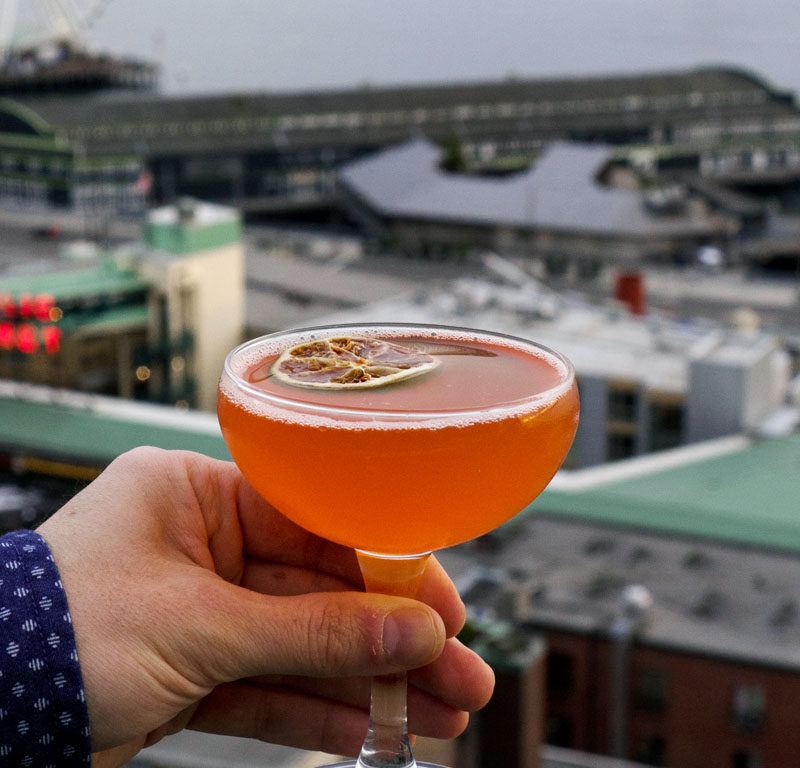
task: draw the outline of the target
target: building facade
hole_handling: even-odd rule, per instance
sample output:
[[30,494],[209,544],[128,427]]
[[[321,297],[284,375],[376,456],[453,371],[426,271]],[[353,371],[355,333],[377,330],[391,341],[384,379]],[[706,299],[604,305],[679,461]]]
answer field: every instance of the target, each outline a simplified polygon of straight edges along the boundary
[[712,210],[701,197],[680,198],[675,206],[653,205],[653,191],[616,187],[606,181],[615,158],[611,146],[560,141],[546,146],[528,169],[500,178],[449,172],[443,165],[443,153],[437,145],[424,139],[417,139],[345,165],[338,174],[338,195],[342,206],[365,232],[383,241],[384,247],[397,248],[412,255],[463,256],[482,248],[535,261],[540,272],[559,276],[571,267],[584,275],[596,274],[602,266],[691,262],[701,245],[713,245],[728,252],[741,226],[737,219]]
[[640,155],[641,162],[653,167],[688,167],[713,173],[737,166],[748,176],[782,162],[783,171],[796,172],[800,159],[794,148],[800,125],[792,94],[778,91],[752,72],[727,67],[605,78],[511,79],[502,81],[382,88],[370,87],[308,93],[242,94],[172,98],[153,94],[65,97],[32,94],[0,102],[0,190],[13,197],[26,196],[72,205],[100,208],[135,205],[143,189],[156,202],[172,202],[183,194],[235,204],[240,208],[266,211],[331,201],[336,167],[349,160],[422,134],[435,142],[457,143],[463,156],[482,166],[498,158],[525,159],[553,140],[649,146],[655,150]]
[[[800,578],[800,529],[796,524],[797,473],[789,471],[800,447],[797,433],[780,440],[723,440],[704,443],[703,450],[681,449],[663,454],[660,460],[638,459],[597,469],[562,474],[525,515],[475,542],[440,553],[440,560],[457,581],[468,607],[469,622],[500,636],[505,626],[509,662],[515,658],[511,639],[520,632],[543,639],[546,647],[544,738],[547,744],[672,768],[783,768],[796,762],[800,742],[794,722],[800,699],[800,662],[796,589]],[[523,695],[505,704],[508,724],[528,705]]]
[[192,201],[151,211],[145,222],[142,242],[107,252],[95,252],[85,265],[83,257],[67,255],[49,271],[3,277],[0,289],[0,378],[49,385],[85,392],[95,392],[211,410],[215,407],[217,382],[226,353],[242,339],[244,323],[244,259],[238,211]]

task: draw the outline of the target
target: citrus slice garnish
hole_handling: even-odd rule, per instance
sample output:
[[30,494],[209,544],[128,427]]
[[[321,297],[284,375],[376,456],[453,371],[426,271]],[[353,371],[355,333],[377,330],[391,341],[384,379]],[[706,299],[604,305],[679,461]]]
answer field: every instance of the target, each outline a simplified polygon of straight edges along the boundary
[[423,374],[438,366],[439,360],[414,348],[385,340],[373,338],[336,337],[316,340],[298,345],[283,352],[272,366],[272,375],[288,384],[318,388],[340,389],[371,388],[383,386]]

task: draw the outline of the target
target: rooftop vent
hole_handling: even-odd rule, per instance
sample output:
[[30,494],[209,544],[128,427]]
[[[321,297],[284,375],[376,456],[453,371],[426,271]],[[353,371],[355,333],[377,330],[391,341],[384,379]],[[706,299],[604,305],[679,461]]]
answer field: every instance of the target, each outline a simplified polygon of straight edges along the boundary
[[683,558],[682,563],[685,568],[690,569],[701,569],[709,567],[712,563],[711,557],[704,551],[696,549],[692,549],[687,552]]
[[509,533],[503,529],[491,531],[481,536],[458,545],[460,549],[480,555],[488,555],[492,556],[497,555],[501,552],[510,538]]
[[651,550],[647,547],[640,544],[632,549],[629,556],[629,565],[637,565],[652,560],[653,554]]
[[583,549],[584,554],[589,555],[601,555],[609,553],[614,550],[615,544],[612,538],[605,536],[598,536],[590,539],[584,544]]
[[197,202],[193,198],[187,197],[181,197],[177,202],[176,207],[178,218],[181,223],[186,224],[192,222],[195,217],[197,208]]
[[765,590],[767,586],[767,581],[764,575],[759,573],[754,573],[751,579],[751,583],[754,590],[758,592],[761,592]]
[[703,594],[691,609],[692,613],[699,618],[710,619],[719,615],[723,606],[724,599],[721,593],[714,590],[709,590]]
[[793,623],[797,615],[797,603],[792,599],[786,599],[779,604],[773,613],[769,616],[769,624],[776,629],[786,627]]
[[492,604],[496,601],[501,584],[492,578],[481,577],[474,582],[470,587],[462,596],[465,603],[472,605]]
[[586,586],[585,593],[588,598],[594,600],[602,599],[618,593],[622,590],[626,583],[624,579],[614,574],[603,572],[593,576]]
[[477,538],[473,541],[474,547],[478,552],[493,554],[499,553],[503,548],[506,542],[506,538],[496,531],[492,531]]
[[648,588],[639,584],[629,584],[623,589],[622,596],[622,607],[624,615],[633,620],[643,620],[646,614],[653,607],[653,598],[652,594]]
[[525,568],[517,566],[513,566],[509,568],[508,573],[509,577],[515,581],[522,582],[527,580],[532,576],[529,570]]
[[547,599],[548,593],[546,584],[539,583],[533,587],[530,593],[530,597],[531,601],[541,602]]

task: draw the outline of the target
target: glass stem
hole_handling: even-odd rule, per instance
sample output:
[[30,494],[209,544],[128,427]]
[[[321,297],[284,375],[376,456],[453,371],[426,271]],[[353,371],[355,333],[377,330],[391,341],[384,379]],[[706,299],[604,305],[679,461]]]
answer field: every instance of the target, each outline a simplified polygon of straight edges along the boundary
[[368,730],[357,763],[358,768],[410,768],[416,765],[410,746],[406,713],[407,677],[405,673],[375,677],[372,681],[370,717]]
[[[357,763],[357,768],[413,768],[416,764],[410,746],[407,718],[407,674],[404,672],[374,677],[372,683],[369,727]],[[357,555],[367,591],[415,598],[430,553],[401,557],[390,557],[359,551]]]

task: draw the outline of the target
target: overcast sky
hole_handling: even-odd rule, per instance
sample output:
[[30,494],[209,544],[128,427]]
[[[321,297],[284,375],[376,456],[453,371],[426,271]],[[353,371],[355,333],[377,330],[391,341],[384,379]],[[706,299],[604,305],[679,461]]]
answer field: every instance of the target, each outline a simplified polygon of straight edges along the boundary
[[[800,0],[281,0],[112,0],[92,29],[90,38],[94,48],[151,57],[163,64],[163,91],[279,90],[375,84],[448,81],[483,78],[629,72],[693,66],[710,63],[728,63],[754,68],[777,86],[800,91]],[[95,4],[95,0],[82,0],[85,8]]]

